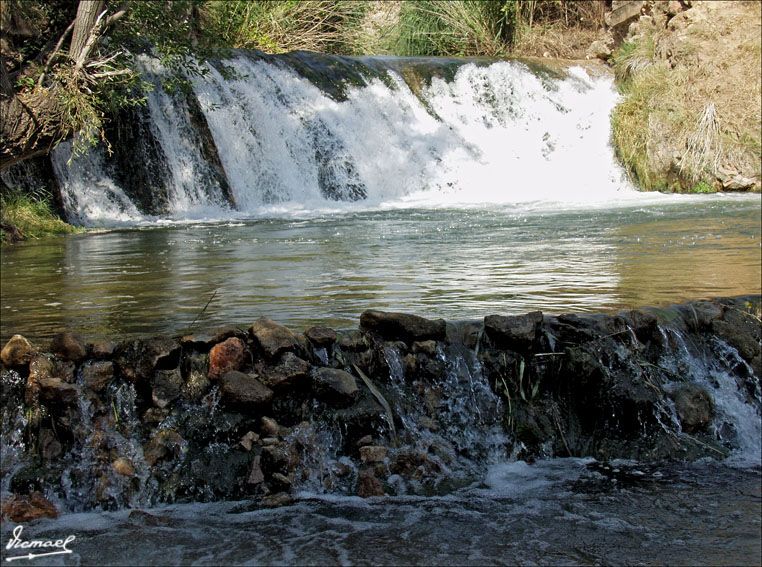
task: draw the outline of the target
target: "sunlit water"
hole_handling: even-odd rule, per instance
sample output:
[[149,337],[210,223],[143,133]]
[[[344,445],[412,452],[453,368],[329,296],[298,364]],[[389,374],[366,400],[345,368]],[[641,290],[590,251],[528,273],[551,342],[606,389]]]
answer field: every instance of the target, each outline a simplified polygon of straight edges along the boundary
[[2,341],[17,332],[36,340],[47,340],[63,327],[73,326],[89,339],[186,332],[195,320],[196,329],[225,324],[246,327],[262,315],[299,330],[318,323],[344,328],[356,327],[362,310],[373,308],[402,311],[452,319],[477,319],[493,313],[521,313],[537,309],[548,313],[613,311],[707,297],[760,293],[760,197],[708,196],[687,199],[645,197],[640,205],[556,209],[546,204],[484,208],[402,209],[315,215],[304,218],[272,218],[215,224],[191,224],[73,236],[2,248]]

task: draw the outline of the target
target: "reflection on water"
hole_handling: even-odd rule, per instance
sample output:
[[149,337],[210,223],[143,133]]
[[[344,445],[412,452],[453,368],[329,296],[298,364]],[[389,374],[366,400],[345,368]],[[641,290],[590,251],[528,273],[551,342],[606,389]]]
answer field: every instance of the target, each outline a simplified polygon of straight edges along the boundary
[[370,308],[405,311],[451,319],[475,319],[491,313],[518,313],[538,309],[549,313],[611,311],[710,296],[760,293],[760,205],[758,200],[712,200],[625,209],[522,213],[514,210],[406,210],[366,212],[301,220],[269,219],[238,223],[159,228],[80,235],[2,248],[2,342],[17,331],[33,339],[47,339],[63,326],[74,326],[88,338],[182,333],[198,317],[200,327],[224,324],[246,326],[262,315],[300,330],[318,322],[339,327],[356,327],[361,311]]

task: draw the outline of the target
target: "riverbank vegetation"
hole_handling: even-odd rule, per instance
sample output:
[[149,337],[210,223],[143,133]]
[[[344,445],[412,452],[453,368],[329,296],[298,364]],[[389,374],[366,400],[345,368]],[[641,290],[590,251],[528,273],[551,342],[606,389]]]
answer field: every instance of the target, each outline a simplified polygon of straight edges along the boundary
[[14,242],[30,238],[38,238],[51,235],[68,234],[85,231],[84,230],[67,223],[54,213],[50,200],[50,196],[43,191],[25,192],[18,190],[4,190],[0,195],[0,242]]
[[761,149],[760,70],[762,63],[760,40],[760,2],[696,2],[692,9],[675,14],[654,11],[650,17],[640,19],[611,60],[624,99],[613,112],[613,140],[621,159],[643,190],[706,192],[724,190],[759,190]]

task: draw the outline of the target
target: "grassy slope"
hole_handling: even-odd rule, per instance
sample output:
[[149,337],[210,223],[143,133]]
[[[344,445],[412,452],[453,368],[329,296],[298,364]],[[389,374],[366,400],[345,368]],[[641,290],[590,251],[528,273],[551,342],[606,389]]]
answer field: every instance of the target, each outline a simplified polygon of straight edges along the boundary
[[694,2],[693,8],[675,16],[667,23],[665,14],[654,13],[652,25],[646,21],[637,34],[622,46],[613,59],[621,90],[627,97],[617,108],[613,118],[615,146],[621,158],[644,189],[705,192],[723,189],[722,181],[739,176],[755,182],[751,190],[760,191],[760,115],[761,99],[760,2]]

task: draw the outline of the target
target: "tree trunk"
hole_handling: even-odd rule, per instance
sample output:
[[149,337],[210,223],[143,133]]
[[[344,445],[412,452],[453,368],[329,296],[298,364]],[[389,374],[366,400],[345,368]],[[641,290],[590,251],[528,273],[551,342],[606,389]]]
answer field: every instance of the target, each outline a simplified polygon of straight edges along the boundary
[[105,8],[105,0],[80,0],[77,11],[69,54],[72,60],[77,61],[84,48],[97,18]]

